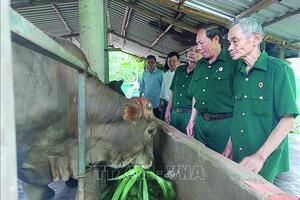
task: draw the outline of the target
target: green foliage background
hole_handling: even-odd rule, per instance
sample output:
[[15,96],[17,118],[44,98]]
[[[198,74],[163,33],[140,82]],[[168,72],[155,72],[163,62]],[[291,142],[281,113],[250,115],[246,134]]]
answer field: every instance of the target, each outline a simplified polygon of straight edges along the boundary
[[125,84],[128,83],[136,82],[140,81],[144,68],[144,67],[146,63],[144,59],[140,58],[119,51],[117,52],[110,52],[109,55],[109,67],[110,65],[109,74],[109,79],[110,81],[115,80],[119,80],[123,79]]

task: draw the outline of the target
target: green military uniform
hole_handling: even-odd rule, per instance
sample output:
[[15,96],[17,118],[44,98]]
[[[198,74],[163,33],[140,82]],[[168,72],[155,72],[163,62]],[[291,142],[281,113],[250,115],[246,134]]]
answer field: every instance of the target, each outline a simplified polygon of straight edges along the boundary
[[[195,122],[195,135],[196,139],[215,151],[222,153],[227,143],[229,137],[230,131],[231,116],[232,114],[234,101],[233,96],[233,79],[236,69],[236,65],[230,56],[228,51],[226,49],[222,49],[216,60],[210,65],[207,60],[202,58],[197,64],[189,90],[189,94],[195,97],[196,101],[194,106],[198,113]],[[204,116],[213,114],[213,116],[229,115],[223,119],[214,118],[208,119]]]
[[170,87],[170,91],[171,89],[173,93],[172,100],[173,98],[172,104],[172,108],[170,124],[179,130],[184,133],[186,133],[186,128],[189,121],[191,115],[192,103],[192,96],[188,94],[188,89],[193,75],[193,71],[189,72],[188,74],[187,69],[188,65],[180,65],[182,66],[178,66],[175,72],[172,83]]
[[[239,62],[237,67],[238,71],[234,81],[234,91],[235,99],[233,120],[231,130],[231,138],[233,146],[233,160],[239,162],[245,157],[254,154],[264,143],[272,131],[279,122],[281,117],[288,115],[292,115],[296,116],[298,113],[295,97],[295,80],[293,72],[291,68],[281,60],[269,56],[263,51],[247,75],[245,70],[246,64],[242,61]],[[271,182],[279,172],[287,171],[289,168],[288,145],[288,140],[287,136],[278,147],[266,160],[262,169],[259,174]]]

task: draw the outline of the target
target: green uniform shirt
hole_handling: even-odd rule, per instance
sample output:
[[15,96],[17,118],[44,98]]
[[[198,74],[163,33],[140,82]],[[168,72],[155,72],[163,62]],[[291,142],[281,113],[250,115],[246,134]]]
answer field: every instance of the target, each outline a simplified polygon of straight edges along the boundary
[[173,93],[173,101],[172,108],[192,108],[192,96],[188,94],[188,89],[190,85],[191,79],[192,81],[193,71],[192,71],[189,73],[188,74],[187,69],[188,65],[182,65],[178,67],[177,68],[171,84],[170,89]]
[[[231,138],[233,145],[233,160],[239,162],[245,157],[254,154],[264,143],[272,131],[279,122],[281,117],[288,115],[297,115],[298,111],[295,99],[295,81],[293,70],[281,60],[269,56],[263,51],[260,56],[247,75],[245,68],[246,64],[242,61],[239,61],[237,68],[238,71],[234,80],[234,90],[235,100],[233,118],[231,129]],[[279,146],[266,160],[260,174],[267,180],[272,181],[278,173],[289,169],[288,148],[288,142],[286,137]]]
[[214,63],[209,64],[207,60],[202,58],[202,59],[198,61],[189,89],[189,94],[195,97],[196,101],[194,106],[198,112],[203,113],[228,113],[233,111],[233,106],[234,102],[233,95],[233,78],[235,74],[236,69],[236,65],[231,58],[227,49],[222,49],[218,57]]

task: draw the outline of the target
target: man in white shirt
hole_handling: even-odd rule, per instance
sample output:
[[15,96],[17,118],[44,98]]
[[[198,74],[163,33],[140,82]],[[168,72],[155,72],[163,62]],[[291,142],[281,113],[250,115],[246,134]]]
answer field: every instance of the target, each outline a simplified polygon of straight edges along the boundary
[[172,93],[172,92],[170,89],[171,84],[177,67],[180,63],[179,58],[179,54],[176,52],[170,52],[167,56],[167,61],[169,68],[169,69],[164,75],[161,89],[160,96],[160,105],[159,107],[161,111],[161,119],[164,120],[165,110],[168,104],[168,102]]

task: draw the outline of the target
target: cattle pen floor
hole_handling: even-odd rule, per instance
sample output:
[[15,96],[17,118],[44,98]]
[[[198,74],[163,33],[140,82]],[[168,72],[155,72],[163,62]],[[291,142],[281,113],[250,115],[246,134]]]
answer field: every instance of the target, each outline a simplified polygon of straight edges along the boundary
[[[48,200],[74,200],[76,196],[77,188],[73,188],[66,185],[65,182],[61,181],[56,181],[58,182],[53,182],[48,185],[51,187],[54,191],[55,189],[55,196],[51,198],[45,199]],[[19,200],[26,200],[26,198],[22,187],[22,183],[19,179],[18,184],[18,188]]]

